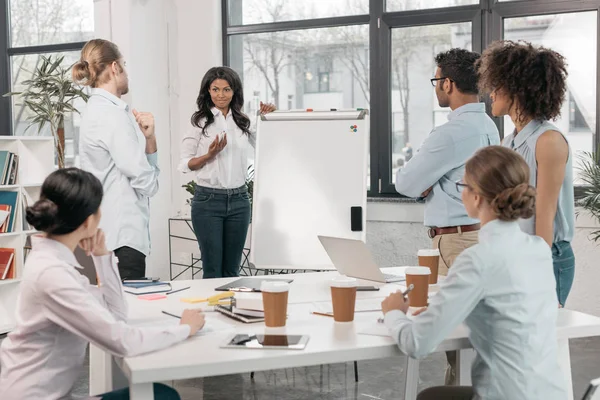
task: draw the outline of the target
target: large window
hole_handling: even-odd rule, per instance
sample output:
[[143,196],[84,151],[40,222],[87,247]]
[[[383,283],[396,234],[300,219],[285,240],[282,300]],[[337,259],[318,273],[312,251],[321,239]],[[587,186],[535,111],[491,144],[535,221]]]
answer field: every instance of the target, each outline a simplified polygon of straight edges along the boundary
[[[576,157],[581,151],[598,150],[597,120],[598,72],[598,16],[600,0],[569,2],[562,0],[324,0],[223,0],[225,19],[224,61],[242,74],[249,113],[253,112],[259,100],[273,101],[281,108],[340,108],[369,107],[371,118],[369,196],[396,195],[393,183],[397,171],[413,156],[432,129],[446,122],[449,109],[440,107],[429,79],[433,77],[436,69],[434,58],[437,53],[456,47],[480,52],[493,41],[502,39],[525,40],[551,48],[566,56],[569,66],[568,90],[561,116],[555,123],[567,136]],[[514,128],[510,119],[495,119],[502,137]]]
[[[8,67],[0,75],[0,89],[3,94],[9,91],[19,91],[24,89],[23,82],[31,78],[32,73],[41,62],[41,55],[56,57],[64,56],[63,66],[67,68],[79,59],[79,52],[85,42],[94,36],[93,8],[93,0],[58,1],[54,0],[0,0],[0,15],[7,19],[6,29],[0,32],[0,44],[2,64]],[[0,134],[37,135],[37,127],[29,127],[29,109],[16,97],[0,101]],[[65,120],[65,159],[67,166],[76,163],[79,132],[79,115],[70,113]],[[49,128],[45,126],[40,135],[51,135]],[[81,102],[74,105],[78,108],[82,106]]]

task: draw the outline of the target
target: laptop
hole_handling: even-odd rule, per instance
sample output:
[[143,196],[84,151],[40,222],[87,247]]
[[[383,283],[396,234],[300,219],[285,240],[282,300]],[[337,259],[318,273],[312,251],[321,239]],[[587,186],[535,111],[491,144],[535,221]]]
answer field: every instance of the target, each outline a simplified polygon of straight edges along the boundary
[[369,250],[364,242],[360,240],[348,239],[323,236],[318,236],[320,241],[335,267],[339,273],[350,277],[377,282],[386,283],[405,281],[405,276],[382,273],[380,269],[374,260]]

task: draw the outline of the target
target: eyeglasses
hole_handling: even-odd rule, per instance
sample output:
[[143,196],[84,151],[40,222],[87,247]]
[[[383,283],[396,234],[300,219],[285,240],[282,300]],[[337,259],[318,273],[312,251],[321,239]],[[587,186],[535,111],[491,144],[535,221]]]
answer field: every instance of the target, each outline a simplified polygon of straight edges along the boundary
[[447,77],[442,77],[438,78],[431,78],[430,81],[433,87],[436,87],[437,81],[442,81],[446,79],[449,79],[452,83],[452,80]]
[[455,183],[457,192],[461,192],[465,189],[463,188],[467,188],[471,189],[471,188],[468,184],[464,183],[461,179],[461,181],[456,181]]

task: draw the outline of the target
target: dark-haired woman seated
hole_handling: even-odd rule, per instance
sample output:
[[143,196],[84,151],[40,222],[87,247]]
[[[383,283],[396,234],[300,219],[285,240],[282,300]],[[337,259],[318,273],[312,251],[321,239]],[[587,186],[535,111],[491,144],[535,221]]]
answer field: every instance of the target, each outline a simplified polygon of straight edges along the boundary
[[529,169],[524,159],[512,150],[498,146],[491,146],[480,150],[467,162],[463,181],[456,183],[462,192],[462,199],[469,216],[481,220],[479,243],[462,252],[454,263],[436,296],[432,297],[428,308],[420,315],[411,320],[406,315],[409,305],[400,292],[390,295],[382,304],[386,325],[402,351],[409,356],[420,359],[430,353],[463,321],[469,329],[469,340],[478,354],[471,370],[473,387],[450,386],[430,388],[419,394],[418,400],[534,400],[563,400],[567,398],[566,385],[557,359],[557,313],[554,275],[551,270],[552,256],[550,249],[541,238],[522,232],[517,222],[518,218],[530,218],[534,212],[536,195],[534,188],[529,185]]
[[[91,174],[75,168],[56,170],[42,184],[40,200],[26,210],[27,222],[45,234],[32,237],[32,250],[25,264],[16,311],[17,326],[2,343],[0,354],[0,399],[55,400],[68,398],[83,366],[87,346],[90,342],[117,356],[132,356],[165,348],[185,340],[204,326],[204,316],[197,310],[185,310],[179,326],[138,328],[126,324],[127,306],[115,257],[106,247],[104,233],[98,229],[103,191],[100,181]],[[78,245],[93,257],[101,285],[94,286],[76,269],[81,267],[73,254]],[[155,384],[154,390],[156,399],[179,400],[177,392],[167,386]],[[99,396],[104,400],[130,399],[126,389]]]
[[538,198],[534,217],[519,221],[523,232],[542,237],[552,249],[554,274],[556,279],[556,289],[559,306],[564,306],[574,280],[575,257],[570,243],[574,236],[575,220],[572,155],[566,138],[557,127],[549,122],[559,116],[567,89],[565,59],[559,54],[551,50],[524,42],[501,41],[493,44],[485,51],[478,63],[479,83],[483,92],[491,93],[493,116],[509,115],[515,126],[514,132],[504,138],[503,145],[514,150],[524,157],[531,171],[530,184],[537,188]]
[[[246,183],[249,147],[254,147],[256,140],[255,133],[250,131],[250,119],[241,111],[244,103],[242,82],[235,71],[227,67],[214,67],[207,72],[202,81],[197,103],[198,110],[193,114],[191,121],[193,128],[187,133],[182,142],[179,170],[184,173],[195,172],[195,193],[191,207],[193,227],[200,247],[204,278],[234,277],[239,275],[243,247],[245,243],[250,219],[250,205]],[[260,113],[269,113],[277,108],[273,105],[260,102]]]

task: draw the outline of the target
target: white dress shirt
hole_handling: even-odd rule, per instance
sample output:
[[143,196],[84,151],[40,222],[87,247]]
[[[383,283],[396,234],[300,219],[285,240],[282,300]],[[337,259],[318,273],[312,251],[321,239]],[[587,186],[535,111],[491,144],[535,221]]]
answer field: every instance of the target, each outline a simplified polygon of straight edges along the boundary
[[494,400],[523,399],[563,400],[567,398],[566,386],[557,360],[557,335],[556,330],[558,306],[550,247],[541,238],[523,233],[517,222],[492,221],[481,228],[478,244],[466,250],[456,259],[445,280],[441,282],[438,294],[432,297],[428,309],[412,320],[399,310],[387,312],[384,322],[398,343],[401,351],[414,358],[421,358],[432,352],[463,320],[470,330],[469,339],[477,353],[471,374],[476,399]]
[[81,162],[81,168],[95,175],[102,183],[104,190],[104,196],[101,209],[103,215],[100,226],[106,234],[107,247],[111,250],[127,246],[139,251],[147,256],[150,252],[149,219],[149,198],[155,195],[159,189],[158,180],[159,171],[157,153],[145,154],[146,140],[128,106],[125,102],[103,89],[93,89],[92,94],[82,115],[80,134],[79,151]]
[[[256,141],[256,134],[247,135],[236,125],[230,110],[225,118],[219,109],[213,107],[211,111],[215,118],[213,123],[207,127],[206,134],[202,134],[202,129],[194,126],[186,134],[182,141],[180,162],[178,170],[184,173],[191,172],[188,164],[191,159],[207,154],[210,146],[218,135],[222,137],[222,133],[227,133],[227,145],[218,155],[196,171],[195,181],[200,186],[221,189],[228,189],[239,188],[245,184],[247,174],[249,150],[250,146],[254,149]],[[206,121],[204,118],[199,125],[203,126]]]
[[101,283],[100,287],[93,286],[76,268],[81,268],[72,252],[62,243],[36,235],[32,240],[32,250],[25,265],[16,312],[17,326],[2,343],[0,354],[0,400],[45,400],[68,399],[83,366],[88,341],[117,356],[132,356],[168,347],[187,338],[189,334],[189,325],[154,328],[138,328],[127,325],[127,303],[122,287],[115,257],[111,254],[103,257],[94,257],[94,263]]

